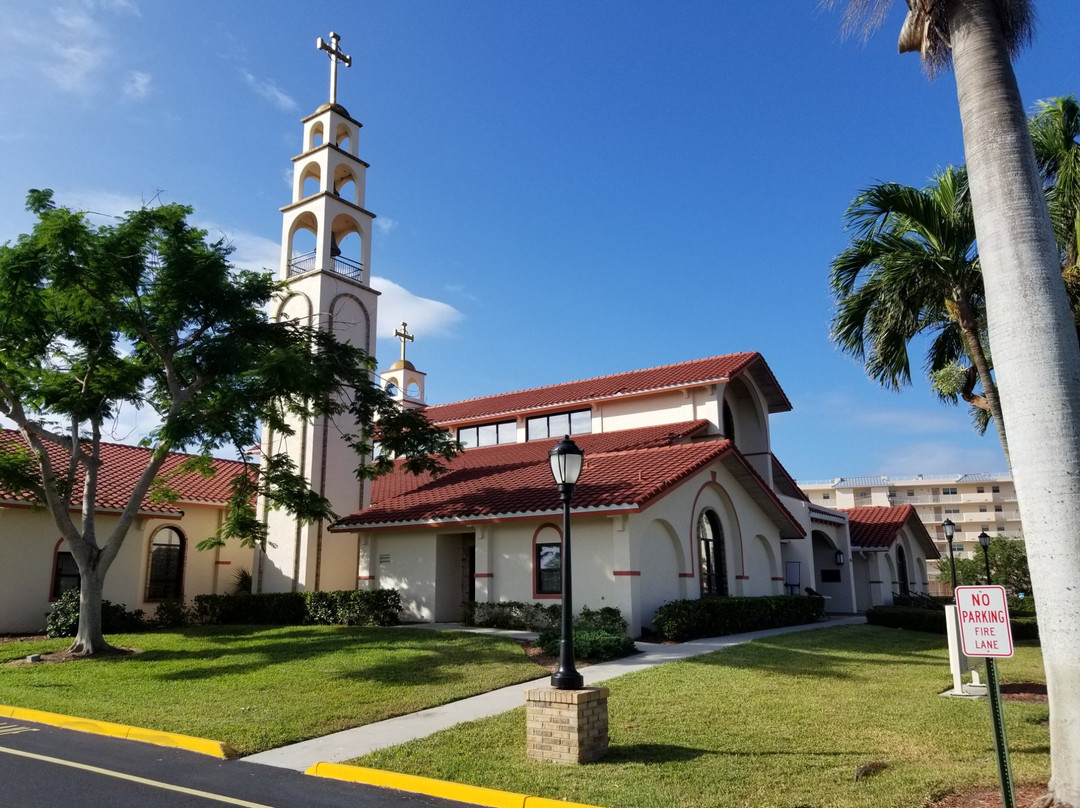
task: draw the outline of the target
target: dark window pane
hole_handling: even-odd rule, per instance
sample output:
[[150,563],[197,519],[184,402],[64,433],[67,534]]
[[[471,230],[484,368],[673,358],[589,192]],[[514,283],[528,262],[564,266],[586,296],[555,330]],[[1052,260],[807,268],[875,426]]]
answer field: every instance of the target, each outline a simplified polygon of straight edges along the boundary
[[535,561],[536,575],[536,594],[561,594],[561,544],[536,544],[536,557]]

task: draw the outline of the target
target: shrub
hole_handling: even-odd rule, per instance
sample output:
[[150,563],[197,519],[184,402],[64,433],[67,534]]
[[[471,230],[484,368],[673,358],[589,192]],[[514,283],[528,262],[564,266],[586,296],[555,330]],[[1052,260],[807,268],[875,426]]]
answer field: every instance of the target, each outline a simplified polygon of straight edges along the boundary
[[156,608],[152,622],[155,627],[163,629],[179,628],[187,625],[192,621],[182,599],[161,601]]
[[[574,621],[573,636],[575,657],[592,661],[601,661],[626,656],[636,651],[633,640],[627,636],[627,622],[622,616],[620,610],[614,607],[606,607],[595,611],[584,607]],[[561,625],[554,625],[541,631],[536,643],[545,653],[553,656],[559,654],[561,639]]]
[[[73,637],[77,634],[79,615],[79,589],[75,587],[63,593],[55,602],[50,612],[46,614],[46,632],[49,637]],[[128,611],[124,604],[115,604],[107,600],[102,600],[102,625],[103,633],[111,634],[136,632],[146,628],[145,613],[141,610]]]
[[[945,611],[934,611],[923,608],[902,606],[876,606],[867,611],[866,617],[869,624],[930,633],[947,634]],[[1010,613],[1010,621],[1011,633],[1014,640],[1039,640],[1037,620],[1030,616],[1015,616]]]
[[704,637],[711,637],[815,622],[824,619],[825,600],[819,597],[776,596],[772,597],[723,597],[673,601],[661,606],[653,620],[656,629],[666,639],[678,642]]
[[541,631],[559,624],[561,612],[560,603],[547,605],[514,601],[505,601],[496,603],[474,602],[462,604],[461,620],[464,625],[518,630]]
[[396,590],[381,589],[372,591],[354,590],[280,593],[199,595],[193,599],[192,621],[207,625],[238,624],[298,625],[306,623],[364,626],[386,626],[396,624],[402,607],[400,595]]

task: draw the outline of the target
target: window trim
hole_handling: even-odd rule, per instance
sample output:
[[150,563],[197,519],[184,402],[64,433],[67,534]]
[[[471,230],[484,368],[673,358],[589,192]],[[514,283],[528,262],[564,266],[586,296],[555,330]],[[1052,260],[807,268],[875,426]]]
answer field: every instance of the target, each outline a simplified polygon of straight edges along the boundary
[[[698,556],[697,574],[701,597],[726,597],[731,594],[728,582],[727,557],[725,541],[725,534],[720,516],[715,509],[707,507],[702,509],[696,521],[696,533]],[[705,536],[703,527],[707,524],[712,535]],[[712,546],[712,552],[706,553],[706,542]]]
[[[561,437],[562,434],[552,434],[551,425],[551,419],[567,415],[568,425],[568,430],[565,434],[573,435],[592,434],[592,408],[581,408],[573,410],[563,411],[528,417],[525,421],[525,429],[526,441],[542,440]],[[582,413],[587,414],[588,425],[587,429],[574,429],[574,416]],[[543,420],[546,425],[546,434],[541,436],[533,436],[533,424]],[[563,433],[562,429],[555,432]]]
[[[58,567],[61,555],[65,555],[70,557],[74,563],[74,555],[68,550],[60,548],[64,545],[64,538],[59,539],[54,547],[54,553],[52,569],[52,574],[50,582],[50,593],[49,602],[55,602],[67,589],[58,591],[58,585],[60,577]],[[76,564],[75,584],[68,589],[81,587],[81,577]]]

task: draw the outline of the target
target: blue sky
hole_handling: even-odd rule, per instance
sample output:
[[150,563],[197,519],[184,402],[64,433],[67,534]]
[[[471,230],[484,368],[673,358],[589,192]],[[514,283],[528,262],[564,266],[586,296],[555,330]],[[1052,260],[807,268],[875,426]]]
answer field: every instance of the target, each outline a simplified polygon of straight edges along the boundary
[[[832,304],[826,278],[830,261],[846,244],[842,213],[857,191],[878,180],[921,185],[939,168],[964,161],[952,74],[928,81],[915,56],[895,54],[903,2],[868,42],[841,37],[839,13],[820,10],[815,1],[641,3],[637,0],[525,3],[478,0],[394,2],[151,2],[147,0],[0,0],[0,135],[5,179],[0,201],[0,242],[33,226],[23,207],[26,189],[50,187],[60,203],[115,215],[154,198],[193,205],[197,223],[235,243],[237,265],[277,268],[282,206],[289,202],[290,159],[301,150],[300,119],[328,99],[329,62],[314,41],[337,30],[354,66],[339,73],[339,100],[362,124],[359,155],[369,163],[366,205],[378,215],[372,260],[373,285],[381,289],[379,359],[387,365],[399,350],[389,334],[402,319],[416,336],[408,355],[428,376],[428,401],[436,403],[745,350],[761,351],[795,407],[773,418],[773,449],[796,478],[1005,470],[995,437],[974,435],[965,409],[940,405],[920,377],[921,356],[914,356],[915,387],[898,394],[879,389],[828,338]],[[1036,41],[1016,63],[1024,102],[1080,91],[1080,62],[1074,52],[1080,9],[1075,0],[1041,0]]]

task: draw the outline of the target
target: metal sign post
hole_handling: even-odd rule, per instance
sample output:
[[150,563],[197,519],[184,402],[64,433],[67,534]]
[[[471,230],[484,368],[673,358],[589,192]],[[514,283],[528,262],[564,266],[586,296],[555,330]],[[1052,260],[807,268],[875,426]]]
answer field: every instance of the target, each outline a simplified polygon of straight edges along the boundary
[[960,586],[954,590],[964,655],[975,657],[986,657],[987,686],[990,700],[995,746],[1004,808],[1016,808],[1004,720],[995,660],[999,657],[1013,657],[1013,645],[1005,591],[1003,586]]

